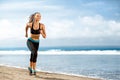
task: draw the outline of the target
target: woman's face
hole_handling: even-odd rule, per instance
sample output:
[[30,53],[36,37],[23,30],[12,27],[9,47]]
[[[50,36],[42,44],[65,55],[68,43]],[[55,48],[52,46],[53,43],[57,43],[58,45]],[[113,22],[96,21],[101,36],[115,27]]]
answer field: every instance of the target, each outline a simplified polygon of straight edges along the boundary
[[40,21],[41,19],[41,15],[37,13],[35,16],[35,20]]

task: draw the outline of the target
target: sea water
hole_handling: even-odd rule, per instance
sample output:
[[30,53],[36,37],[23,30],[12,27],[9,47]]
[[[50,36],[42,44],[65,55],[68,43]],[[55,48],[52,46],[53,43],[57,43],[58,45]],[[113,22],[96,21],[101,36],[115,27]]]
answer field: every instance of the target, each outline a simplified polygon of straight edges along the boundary
[[[39,50],[38,53],[39,54],[37,60],[37,70],[53,72],[58,73],[62,73],[78,75],[88,76],[93,77],[102,78],[105,80],[120,80],[120,52],[119,48],[115,49],[111,48],[110,49],[106,48],[102,49],[104,48],[99,49],[101,48],[92,49],[88,48],[80,49],[78,47],[76,48],[68,48],[68,46],[65,50],[65,48],[41,48],[44,50]],[[27,68],[29,65],[30,51],[24,48],[19,48],[21,49],[1,49],[0,52],[0,64],[4,65],[15,66],[25,68]]]

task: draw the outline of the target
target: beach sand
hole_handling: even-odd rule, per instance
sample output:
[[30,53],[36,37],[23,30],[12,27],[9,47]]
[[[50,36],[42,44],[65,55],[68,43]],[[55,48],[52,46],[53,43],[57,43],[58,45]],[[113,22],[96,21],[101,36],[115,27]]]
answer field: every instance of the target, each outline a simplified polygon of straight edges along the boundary
[[4,66],[0,66],[0,80],[102,80],[100,79],[91,78],[87,77],[84,77],[80,76],[82,77],[70,75],[60,74],[55,73],[41,72],[42,71],[38,72],[37,73],[36,77],[35,75],[30,76],[28,70],[26,69],[12,67]]

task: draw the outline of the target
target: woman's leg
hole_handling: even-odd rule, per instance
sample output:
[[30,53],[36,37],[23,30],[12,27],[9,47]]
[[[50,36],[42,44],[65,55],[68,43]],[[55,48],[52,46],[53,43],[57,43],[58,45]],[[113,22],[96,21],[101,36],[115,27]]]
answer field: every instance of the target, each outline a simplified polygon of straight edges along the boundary
[[30,68],[33,68],[33,62],[30,61]]
[[30,67],[33,69],[34,73],[35,74],[36,74],[35,69],[36,71],[36,67],[37,55],[38,48],[39,46],[39,42],[37,43],[33,42],[29,40],[28,39],[27,45],[31,52],[30,63]]
[[35,51],[33,59],[33,70],[36,70],[36,66],[37,58],[37,51]]
[[36,65],[38,53],[39,43],[36,43],[35,46],[35,51],[33,63],[33,67],[34,75],[36,75]]
[[36,62],[33,62],[33,70],[36,70]]
[[30,60],[30,68],[33,69],[33,63],[34,51],[34,46],[33,42],[32,42],[29,40],[27,40],[27,45],[30,51],[31,51]]

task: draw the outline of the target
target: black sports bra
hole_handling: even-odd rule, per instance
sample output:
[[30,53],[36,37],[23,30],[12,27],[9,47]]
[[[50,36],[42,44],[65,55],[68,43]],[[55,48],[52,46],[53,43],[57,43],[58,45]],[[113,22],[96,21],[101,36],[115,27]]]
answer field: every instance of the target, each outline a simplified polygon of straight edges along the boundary
[[34,34],[40,34],[40,22],[39,25],[39,29],[35,30],[33,28],[33,24],[35,23],[32,23],[31,33]]

